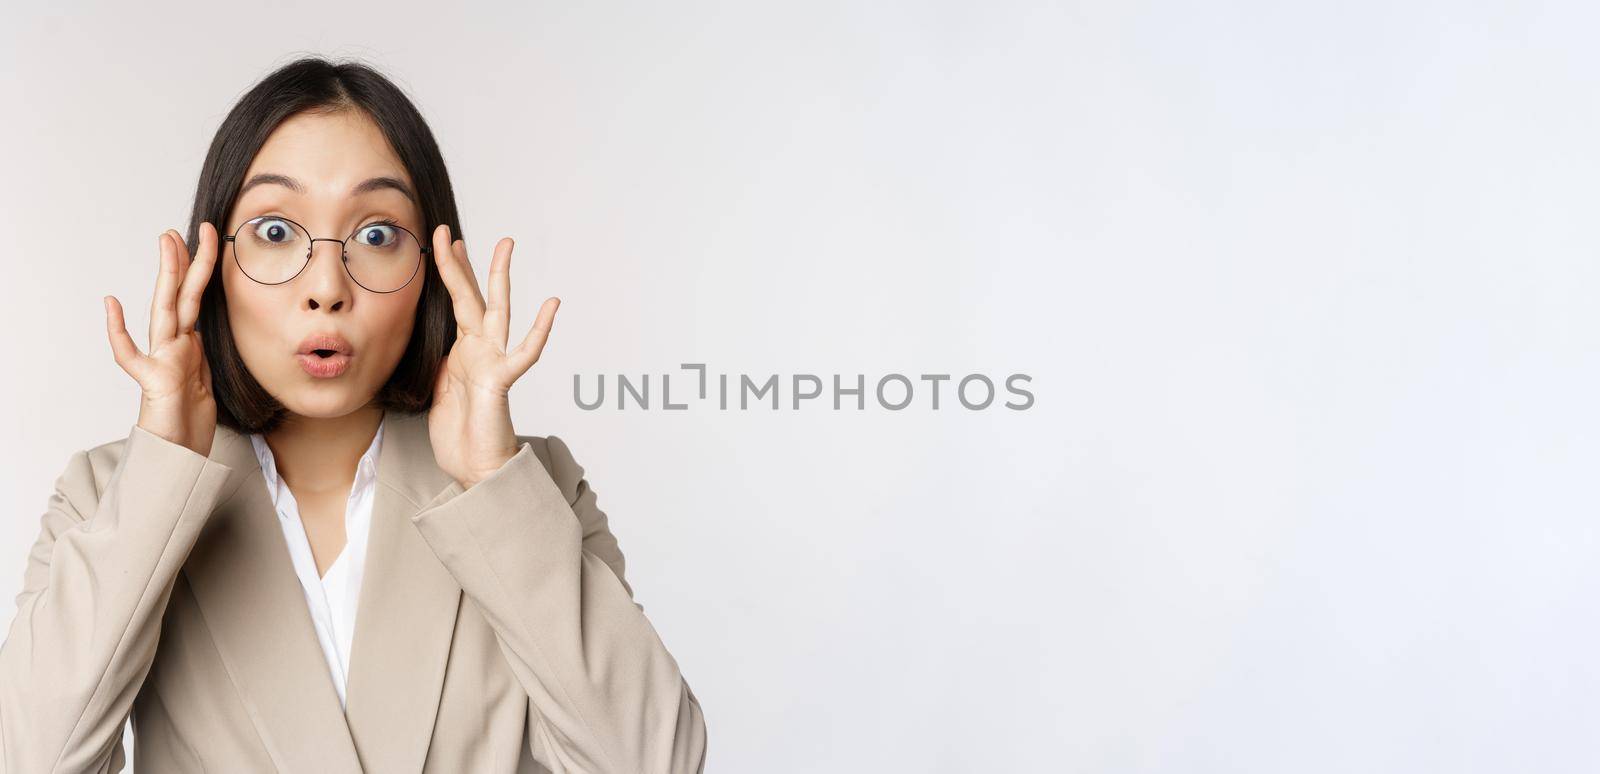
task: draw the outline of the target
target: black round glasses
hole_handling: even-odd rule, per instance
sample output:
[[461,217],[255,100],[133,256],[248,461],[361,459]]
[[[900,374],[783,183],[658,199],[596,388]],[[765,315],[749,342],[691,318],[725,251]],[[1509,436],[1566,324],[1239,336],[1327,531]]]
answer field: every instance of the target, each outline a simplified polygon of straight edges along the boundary
[[347,272],[358,285],[372,292],[381,293],[395,292],[407,286],[421,267],[423,256],[431,252],[415,235],[391,220],[380,220],[360,226],[347,239],[313,238],[304,227],[282,216],[264,215],[246,221],[232,234],[223,239],[233,244],[236,260],[245,275],[258,283],[269,285],[283,284],[297,277],[311,261],[315,241],[340,242],[342,262]]

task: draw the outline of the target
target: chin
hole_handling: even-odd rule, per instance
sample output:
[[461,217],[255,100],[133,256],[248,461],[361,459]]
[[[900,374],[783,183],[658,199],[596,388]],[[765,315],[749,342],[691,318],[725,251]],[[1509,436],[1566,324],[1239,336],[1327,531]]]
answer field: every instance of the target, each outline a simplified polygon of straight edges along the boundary
[[373,392],[355,389],[355,385],[350,383],[300,386],[272,394],[290,411],[299,416],[310,418],[331,418],[347,415],[370,402]]

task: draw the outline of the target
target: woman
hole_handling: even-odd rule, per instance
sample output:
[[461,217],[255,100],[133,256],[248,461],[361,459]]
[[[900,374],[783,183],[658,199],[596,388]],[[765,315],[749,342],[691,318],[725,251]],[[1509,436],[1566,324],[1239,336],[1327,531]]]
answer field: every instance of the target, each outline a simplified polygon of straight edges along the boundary
[[367,67],[306,58],[279,69],[243,96],[219,128],[204,163],[187,237],[164,232],[146,353],[126,333],[121,304],[106,297],[107,328],[115,360],[142,388],[139,418],[127,437],[76,453],[58,481],[30,555],[16,615],[0,654],[0,748],[7,773],[120,771],[124,721],[133,720],[138,772],[676,772],[702,769],[706,732],[699,704],[624,579],[624,558],[580,466],[560,439],[514,434],[507,391],[540,357],[559,302],[548,298],[523,341],[508,348],[510,238],[496,245],[484,296],[467,258],[446,166],[423,118],[394,84]]

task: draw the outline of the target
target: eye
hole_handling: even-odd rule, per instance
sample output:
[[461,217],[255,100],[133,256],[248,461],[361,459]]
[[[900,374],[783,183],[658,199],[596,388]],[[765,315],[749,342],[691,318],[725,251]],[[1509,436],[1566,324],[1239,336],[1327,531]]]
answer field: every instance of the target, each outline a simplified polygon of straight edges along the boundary
[[288,222],[281,218],[260,218],[254,223],[253,234],[261,241],[272,244],[283,244],[294,240],[294,230]]
[[361,228],[358,232],[356,242],[362,246],[379,248],[393,245],[398,238],[398,231],[392,224],[374,223]]

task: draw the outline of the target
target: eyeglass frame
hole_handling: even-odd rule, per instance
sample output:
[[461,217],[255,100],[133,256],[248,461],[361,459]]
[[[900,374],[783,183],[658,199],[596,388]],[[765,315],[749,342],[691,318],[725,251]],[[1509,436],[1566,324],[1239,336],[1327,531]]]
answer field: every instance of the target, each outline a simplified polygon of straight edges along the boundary
[[[274,286],[288,283],[297,278],[309,265],[314,254],[315,242],[320,241],[338,242],[341,246],[341,266],[345,268],[347,276],[358,285],[369,292],[383,294],[398,292],[406,288],[416,277],[424,263],[423,258],[431,255],[431,246],[427,245],[408,229],[395,223],[382,224],[393,227],[405,232],[419,245],[420,253],[416,268],[406,282],[393,290],[385,291],[372,290],[355,277],[348,267],[348,241],[369,223],[358,226],[349,236],[342,240],[312,237],[308,228],[289,218],[277,215],[258,215],[246,219],[236,228],[234,233],[223,237],[223,241],[235,245],[235,262],[246,277],[261,285]],[[309,237],[309,245],[305,261],[297,272],[287,279],[273,283],[263,282],[250,275],[238,260],[236,236],[244,227],[252,222],[265,218],[270,218],[287,221]]]

